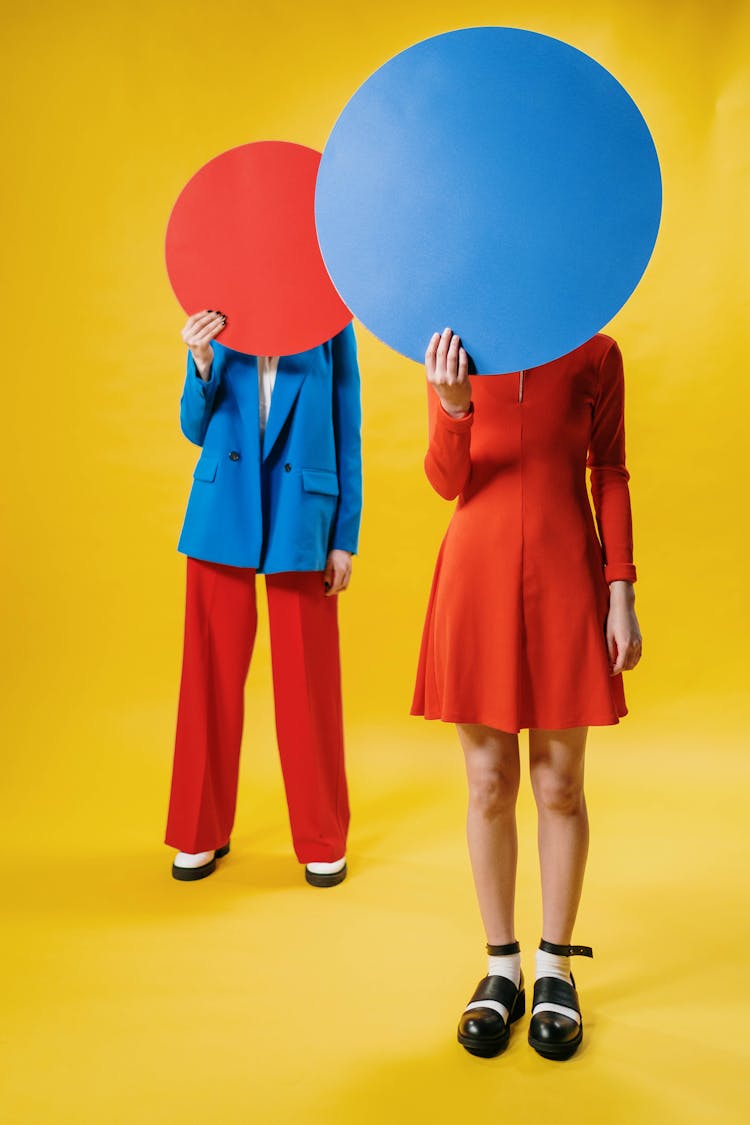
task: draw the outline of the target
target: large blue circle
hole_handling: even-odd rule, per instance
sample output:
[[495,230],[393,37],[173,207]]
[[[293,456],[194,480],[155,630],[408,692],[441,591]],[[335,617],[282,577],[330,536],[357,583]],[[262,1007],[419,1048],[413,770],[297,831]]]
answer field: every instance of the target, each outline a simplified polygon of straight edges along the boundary
[[537,366],[565,354],[595,334],[619,311],[638,284],[654,247],[661,215],[661,178],[655,147],[647,126],[632,98],[608,71],[584,53],[554,38],[515,28],[477,27],[449,32],[415,44],[379,68],[350,99],[333,128],[318,170],[315,223],[325,263],[342,300],[377,337],[404,355],[420,361],[432,332],[448,326],[460,334],[478,373],[499,373]]

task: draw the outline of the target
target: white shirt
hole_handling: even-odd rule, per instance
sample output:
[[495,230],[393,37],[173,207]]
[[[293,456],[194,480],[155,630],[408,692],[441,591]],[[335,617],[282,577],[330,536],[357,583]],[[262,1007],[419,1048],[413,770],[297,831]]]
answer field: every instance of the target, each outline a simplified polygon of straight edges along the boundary
[[259,418],[261,435],[265,432],[278,366],[279,356],[257,356],[258,376],[259,406]]

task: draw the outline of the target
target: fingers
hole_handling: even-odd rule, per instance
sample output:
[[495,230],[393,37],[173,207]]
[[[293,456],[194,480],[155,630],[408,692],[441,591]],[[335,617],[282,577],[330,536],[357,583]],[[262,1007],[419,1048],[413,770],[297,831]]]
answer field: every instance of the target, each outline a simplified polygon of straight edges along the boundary
[[634,669],[640,660],[642,653],[642,639],[639,637],[632,640],[628,648],[627,658],[624,666],[625,670],[630,670]]
[[342,588],[339,580],[339,575],[334,571],[330,582],[326,583],[325,596],[328,597],[336,595],[340,590]]
[[468,376],[468,357],[461,345],[460,337],[453,334],[451,327],[446,327],[442,333],[434,333],[429,342],[425,355],[425,364],[429,381],[437,385],[452,385],[464,382]]
[[186,329],[196,328],[206,323],[214,317],[218,315],[222,315],[219,310],[203,310],[190,316],[186,324]]
[[326,596],[333,596],[343,591],[348,587],[350,578],[350,570],[342,568],[335,568],[333,580],[326,592]]
[[458,335],[453,335],[448,349],[446,363],[446,372],[449,383],[456,383],[458,380],[458,367],[459,357],[460,339]]
[[618,596],[612,599],[606,627],[606,636],[610,666],[610,674],[615,675],[627,670],[632,670],[640,661],[642,649],[642,637],[632,602],[624,602],[618,590]]
[[446,369],[446,365],[448,353],[451,344],[452,330],[447,326],[443,331],[440,337],[437,349],[437,366],[439,371],[444,373]]
[[186,342],[202,343],[215,337],[226,326],[226,316],[219,311],[209,310],[204,313],[199,314],[194,318],[190,318],[182,334]]
[[614,676],[620,673],[624,670],[627,653],[627,647],[620,648],[615,641],[616,658],[611,669],[611,675]]
[[617,657],[617,647],[614,636],[614,631],[608,628],[606,636],[608,654],[609,658],[610,670],[611,671],[615,664]]
[[341,592],[347,588],[349,584],[351,576],[351,561],[334,560],[329,562],[325,572],[325,576],[326,596],[333,596]]
[[226,316],[218,310],[205,310],[190,317],[181,333],[183,341],[190,347],[196,347],[206,343],[217,336],[226,327]]
[[642,641],[639,635],[632,637],[622,637],[619,641],[613,636],[611,645],[608,636],[608,646],[610,657],[611,675],[616,675],[623,671],[632,670],[638,663],[642,654]]
[[184,340],[190,347],[198,347],[209,342],[224,330],[225,324],[223,322],[217,325],[213,325],[209,328],[198,334],[192,335]]
[[432,380],[435,372],[437,348],[441,338],[439,333],[435,332],[430,339],[425,355],[425,363],[428,379]]
[[217,317],[226,320],[226,315],[220,310],[209,310],[203,310],[189,317],[186,327],[197,326],[204,324]]

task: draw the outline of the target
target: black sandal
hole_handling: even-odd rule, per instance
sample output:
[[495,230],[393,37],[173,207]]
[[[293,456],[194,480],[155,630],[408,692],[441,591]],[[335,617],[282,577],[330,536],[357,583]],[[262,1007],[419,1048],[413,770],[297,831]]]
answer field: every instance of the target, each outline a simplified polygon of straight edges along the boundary
[[[510,1034],[510,1025],[525,1014],[525,994],[523,973],[521,972],[518,989],[507,977],[492,974],[480,981],[469,1003],[487,1001],[504,1006],[509,1014],[507,1023],[499,1012],[491,1006],[468,1009],[462,1014],[457,1033],[458,1042],[470,1053],[476,1056],[487,1058],[499,1055],[508,1045]],[[486,946],[490,955],[506,955],[520,952],[519,942],[514,942],[501,946]]]
[[[564,1060],[570,1058],[578,1048],[583,1038],[583,1022],[555,1011],[543,1010],[531,1016],[528,1039],[531,1046],[544,1058],[555,1060]],[[571,983],[552,977],[542,977],[536,980],[534,987],[532,1014],[538,1004],[554,1004],[569,1008],[581,1014],[574,978],[571,973]],[[539,946],[541,950],[560,956],[594,956],[591,947],[575,945],[559,945],[542,939]]]

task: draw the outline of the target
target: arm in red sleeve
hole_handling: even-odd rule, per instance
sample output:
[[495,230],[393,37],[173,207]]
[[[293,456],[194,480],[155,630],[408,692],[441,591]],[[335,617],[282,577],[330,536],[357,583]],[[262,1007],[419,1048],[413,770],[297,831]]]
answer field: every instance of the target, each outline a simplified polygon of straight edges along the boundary
[[437,493],[446,500],[454,500],[467,485],[471,472],[470,451],[470,433],[473,422],[473,404],[468,413],[460,418],[453,418],[444,410],[434,389],[428,383],[429,444],[424,463],[425,472],[430,483]]
[[597,393],[594,404],[591,440],[587,464],[590,470],[591,488],[599,535],[603,551],[605,577],[608,583],[618,580],[635,582],[636,570],[633,564],[632,519],[628,484],[629,474],[625,465],[624,400],[624,380],[622,358],[617,344],[613,341],[600,364]]

